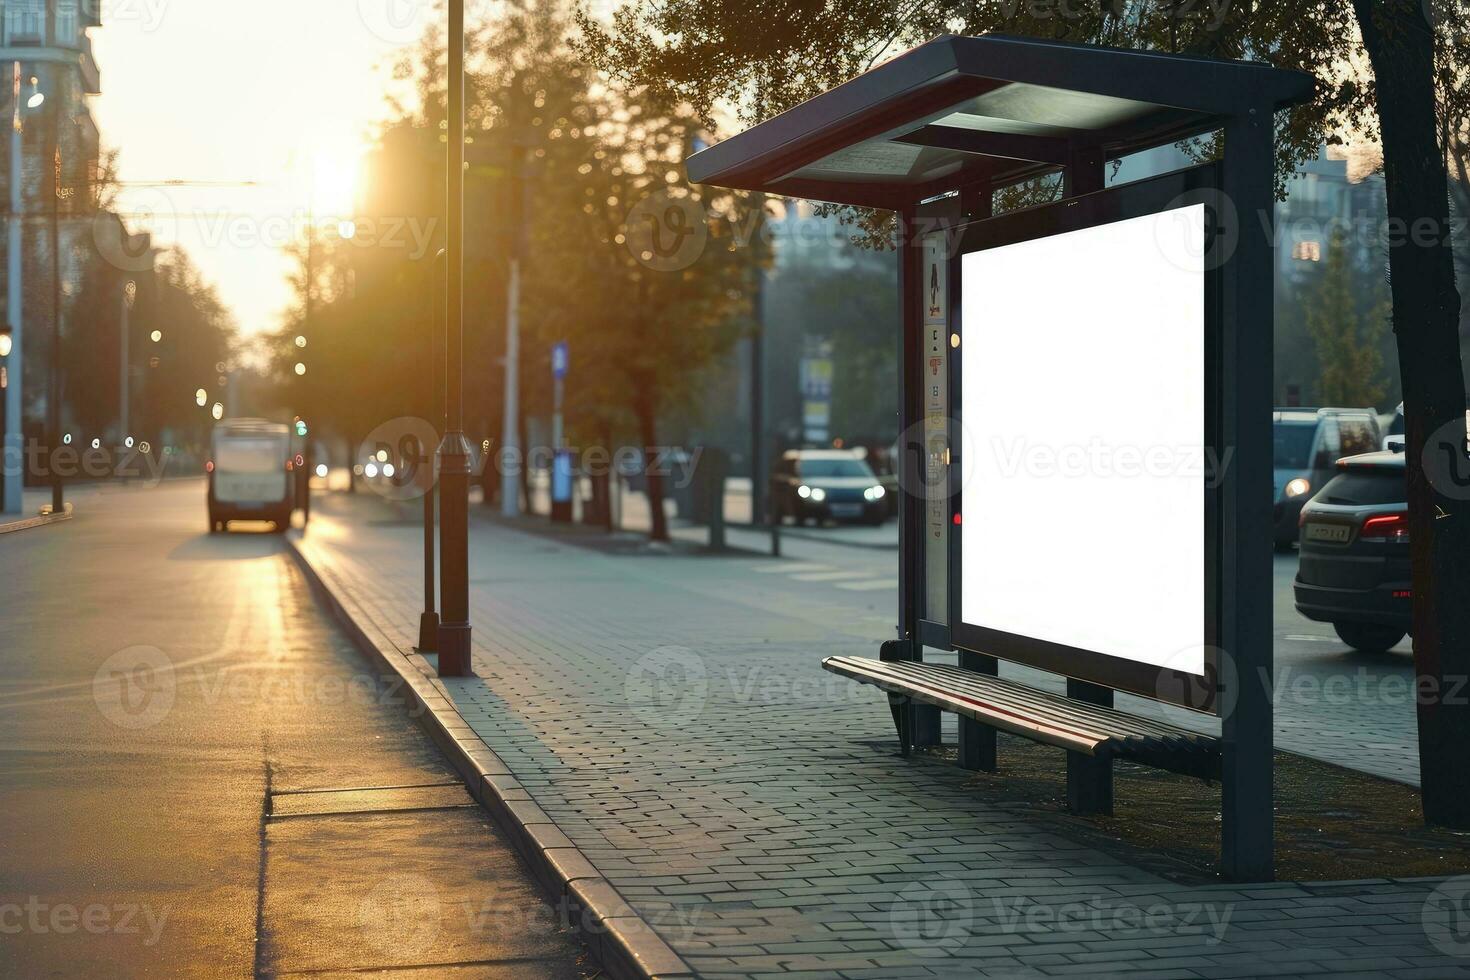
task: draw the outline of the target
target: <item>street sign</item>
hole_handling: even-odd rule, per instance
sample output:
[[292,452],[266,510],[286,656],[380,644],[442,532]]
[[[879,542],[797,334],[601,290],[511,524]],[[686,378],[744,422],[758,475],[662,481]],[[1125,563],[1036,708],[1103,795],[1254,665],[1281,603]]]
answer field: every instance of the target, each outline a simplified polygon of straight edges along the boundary
[[568,369],[569,363],[569,351],[567,342],[563,341],[555,344],[552,349],[551,360],[553,377],[557,380],[565,379]]

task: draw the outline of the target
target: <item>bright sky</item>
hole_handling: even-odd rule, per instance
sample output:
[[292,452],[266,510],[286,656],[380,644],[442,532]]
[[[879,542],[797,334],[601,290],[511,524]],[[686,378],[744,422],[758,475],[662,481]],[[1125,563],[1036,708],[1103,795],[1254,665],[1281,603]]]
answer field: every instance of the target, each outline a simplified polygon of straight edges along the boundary
[[[255,0],[247,4],[222,5],[216,0],[103,0],[104,26],[92,32],[104,92],[91,103],[105,146],[119,149],[123,182],[200,181],[212,186],[150,187],[135,183],[124,187],[119,207],[133,231],[152,231],[155,244],[181,244],[215,285],[245,334],[276,327],[289,298],[282,246],[301,231],[313,197],[319,219],[349,214],[358,162],[373,122],[383,117],[394,51],[415,41],[434,12],[432,0]],[[230,186],[256,180],[258,187]]]

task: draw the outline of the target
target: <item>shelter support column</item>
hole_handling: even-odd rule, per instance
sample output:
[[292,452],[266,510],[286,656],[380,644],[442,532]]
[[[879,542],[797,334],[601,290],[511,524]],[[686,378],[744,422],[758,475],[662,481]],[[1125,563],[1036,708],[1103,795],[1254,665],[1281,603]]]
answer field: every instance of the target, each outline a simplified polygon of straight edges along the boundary
[[[909,656],[915,660],[923,660],[923,645],[918,632],[926,593],[924,518],[927,499],[924,463],[922,381],[924,316],[922,270],[923,255],[916,212],[911,207],[899,213],[899,291],[903,324],[899,340],[898,364],[901,374],[899,416],[900,446],[899,552],[900,556],[899,609],[899,637],[909,643]],[[927,746],[941,743],[940,710],[934,705],[913,704],[908,712],[909,726],[914,745]]]
[[1274,877],[1272,643],[1272,412],[1273,304],[1274,120],[1272,110],[1262,107],[1225,123],[1222,192],[1215,217],[1217,230],[1204,255],[1221,270],[1224,331],[1220,341],[1222,375],[1218,426],[1219,464],[1211,477],[1219,483],[1222,554],[1220,592],[1220,635],[1217,644],[1216,692],[1222,703],[1222,865],[1225,876],[1237,881],[1266,881]]
[[[1110,756],[1097,757],[1075,752],[1067,752],[1067,796],[1069,808],[1076,813],[1112,814],[1113,806],[1113,764]],[[1064,177],[1064,196],[1075,197],[1103,190],[1106,186],[1105,171],[1105,155],[1101,147],[1086,147],[1073,150]],[[1105,707],[1113,707],[1114,691],[1110,688],[1079,680],[1067,678],[1067,696],[1075,700]]]
[[[997,770],[997,733],[994,727],[961,715],[958,719],[958,765],[968,770],[993,772]],[[993,216],[993,189],[988,181],[960,189],[962,221],[984,220]],[[995,657],[960,649],[958,656],[958,667],[995,677],[998,673],[998,662]],[[955,359],[951,357],[951,389],[957,377],[954,370]],[[957,497],[960,487],[951,485],[951,494]],[[953,390],[951,396],[951,408],[956,403]],[[950,621],[952,626],[956,618],[951,616]]]

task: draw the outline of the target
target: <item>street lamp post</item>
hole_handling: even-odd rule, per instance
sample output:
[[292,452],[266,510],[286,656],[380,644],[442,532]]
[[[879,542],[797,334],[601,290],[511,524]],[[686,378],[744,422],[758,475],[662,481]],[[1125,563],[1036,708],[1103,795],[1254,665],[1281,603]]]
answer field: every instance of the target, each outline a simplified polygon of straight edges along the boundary
[[447,123],[446,320],[445,340],[446,402],[446,430],[439,448],[441,508],[440,548],[441,618],[438,631],[438,672],[440,676],[465,676],[471,674],[468,590],[468,488],[470,471],[469,444],[463,432],[463,283],[464,261],[464,33],[464,0],[449,0]]
[[125,283],[119,312],[120,316],[119,399],[119,421],[118,446],[125,446],[129,435],[130,421],[130,312],[136,299],[137,285],[135,281],[130,280]]
[[52,501],[50,510],[54,514],[61,514],[64,510],[62,479],[54,455],[61,444],[62,411],[61,359],[62,305],[59,222],[59,200],[61,192],[61,155],[59,141],[60,111],[60,96],[51,99],[50,125],[48,129],[48,143],[50,163],[50,239],[51,251],[53,331],[50,348],[50,376],[48,380],[48,423],[53,456],[50,461]]
[[17,60],[13,65],[13,107],[9,153],[9,185],[7,305],[6,323],[11,332],[7,385],[2,394],[5,405],[3,481],[3,502],[0,507],[6,514],[19,514],[23,509],[24,467],[22,383],[23,369],[22,346],[23,332],[23,218],[24,200],[22,175],[23,162],[21,98],[22,86],[22,64]]
[[[421,454],[419,464],[430,469],[423,498],[424,608],[421,612],[417,650],[422,653],[436,652],[438,648],[439,615],[436,608],[435,561],[435,545],[434,541],[436,518],[435,496],[439,484],[432,471],[435,463],[432,448],[426,444],[417,448]],[[440,391],[438,376],[443,367],[443,360],[438,351],[438,337],[443,328],[442,322],[446,253],[442,248],[435,257],[430,281],[429,354],[429,413],[438,426],[443,420],[443,412],[435,410]]]

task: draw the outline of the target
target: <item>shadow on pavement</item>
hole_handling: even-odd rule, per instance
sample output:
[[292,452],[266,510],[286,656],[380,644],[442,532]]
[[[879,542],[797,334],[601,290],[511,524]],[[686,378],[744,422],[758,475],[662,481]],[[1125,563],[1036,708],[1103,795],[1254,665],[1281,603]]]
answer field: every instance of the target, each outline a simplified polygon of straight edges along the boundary
[[201,533],[177,546],[167,555],[170,561],[222,561],[256,559],[284,553],[285,547],[282,535],[273,532],[269,523],[242,523],[228,533],[220,534]]

